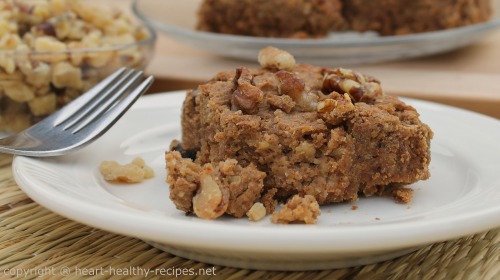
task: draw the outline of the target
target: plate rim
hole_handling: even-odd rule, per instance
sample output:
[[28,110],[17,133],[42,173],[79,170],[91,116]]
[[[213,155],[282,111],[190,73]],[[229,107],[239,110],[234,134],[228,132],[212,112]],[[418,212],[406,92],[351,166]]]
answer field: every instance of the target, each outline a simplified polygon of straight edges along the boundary
[[[12,170],[15,180],[24,192],[41,205],[61,215],[85,224],[121,234],[179,246],[227,251],[264,252],[271,253],[277,250],[281,253],[292,252],[308,253],[359,252],[398,249],[405,247],[413,247],[456,238],[484,231],[499,226],[500,222],[497,218],[500,211],[500,205],[452,218],[432,218],[430,224],[427,219],[416,221],[400,221],[393,223],[370,225],[370,233],[379,238],[368,242],[364,240],[367,225],[352,225],[340,227],[321,227],[313,225],[278,225],[270,227],[249,227],[219,223],[210,225],[210,221],[202,221],[194,223],[190,220],[168,219],[147,215],[136,210],[124,211],[93,204],[67,195],[65,203],[42,186],[33,186],[29,175],[20,173],[19,167],[26,161],[39,160],[20,156],[14,156]],[[500,126],[497,119],[467,110],[422,100],[407,98],[401,98],[405,102],[409,101],[412,106],[416,103],[431,108],[451,110],[463,114],[471,114]],[[159,104],[158,100],[171,97],[181,103],[183,90],[145,96],[138,100],[138,107],[132,106],[131,111]],[[331,241],[330,247],[318,242],[309,243],[305,246],[290,246],[290,242],[296,244],[304,240],[304,235],[313,240]],[[242,242],[237,236],[242,230],[256,238],[251,242]],[[287,237],[269,244],[268,234],[285,234]],[[349,236],[348,240],[359,240],[356,244],[340,242],[343,236]],[[233,237],[222,240],[216,235],[222,232]],[[141,224],[145,227],[130,227],[130,222]],[[116,222],[115,217],[121,217],[128,222]],[[201,239],[197,231],[201,230],[206,234]],[[187,239],[186,231],[196,233]],[[389,243],[386,233],[392,233]],[[102,215],[103,211],[108,211],[108,215]],[[169,104],[169,106],[179,106],[179,104]],[[400,231],[403,225],[405,232]],[[67,211],[69,205],[72,211]],[[454,229],[451,233],[450,226]]]

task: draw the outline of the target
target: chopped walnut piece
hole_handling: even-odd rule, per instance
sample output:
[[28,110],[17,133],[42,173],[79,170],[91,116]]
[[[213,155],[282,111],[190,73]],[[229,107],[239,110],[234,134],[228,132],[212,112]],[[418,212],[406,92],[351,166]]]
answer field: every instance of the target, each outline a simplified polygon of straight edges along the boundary
[[33,99],[28,102],[28,107],[29,105],[30,110],[34,116],[41,116],[50,114],[56,111],[56,95],[53,93],[45,95],[44,95]]
[[234,83],[236,88],[233,93],[231,103],[235,109],[241,109],[245,113],[250,114],[255,113],[258,109],[259,105],[263,100],[264,95],[262,91],[257,87],[251,84],[252,77],[247,69],[242,67],[237,69],[235,78],[234,79]]
[[277,77],[280,83],[278,89],[279,94],[283,95],[287,95],[291,97],[294,102],[296,102],[296,107],[303,111],[312,111],[316,110],[318,96],[315,94],[307,92],[304,81],[299,78],[294,74],[287,71],[281,70],[276,73],[276,77]]
[[70,87],[79,89],[82,85],[82,79],[81,81],[82,74],[81,69],[73,66],[73,65],[67,62],[59,62],[53,66],[52,73],[52,83],[55,87],[60,88]]
[[272,214],[271,221],[272,223],[285,224],[295,223],[316,224],[317,218],[321,212],[318,203],[314,197],[310,195],[306,195],[302,197],[298,195],[295,195],[285,204],[281,206],[280,210]]
[[44,55],[38,55],[37,57],[40,61],[53,63],[63,61],[66,59],[67,55],[65,52],[67,48],[66,44],[60,41],[53,37],[49,36],[45,36],[36,38],[34,44],[35,44],[34,49],[37,51],[48,51],[61,52],[57,54],[52,53]]
[[323,80],[322,91],[326,94],[334,92],[342,94],[346,93],[350,95],[353,102],[368,102],[374,98],[383,95],[383,92],[379,81],[369,76],[366,76],[351,70],[340,68],[336,68],[326,73]]
[[7,81],[3,82],[4,81],[0,82],[0,89],[3,88],[3,91],[7,97],[8,97],[14,101],[20,103],[29,101],[36,97],[32,89],[28,86],[21,82],[15,81]]
[[319,102],[317,106],[317,111],[320,117],[329,123],[335,125],[337,125],[343,122],[355,108],[354,104],[352,102],[349,94],[345,94],[341,95],[337,93],[333,93],[329,95],[330,98],[325,99]]
[[229,195],[227,191],[222,189],[221,187],[212,176],[213,168],[208,164],[203,167],[202,175],[201,173],[200,178],[200,186],[197,193],[193,198],[193,208],[194,212],[198,217],[206,219],[214,219],[224,214],[229,204]]
[[113,181],[129,183],[137,183],[141,182],[145,179],[148,179],[154,177],[154,172],[152,168],[146,165],[143,159],[137,156],[131,163],[125,165],[121,165],[115,161],[104,161],[100,163],[99,170],[103,176],[106,181]]
[[290,96],[286,95],[267,94],[269,95],[266,95],[266,101],[272,108],[279,109],[289,114],[292,110],[296,105],[296,104]]
[[285,94],[291,97],[295,101],[300,99],[305,89],[305,85],[304,81],[295,76],[293,73],[286,71],[282,70],[275,73],[280,82],[278,90],[279,94]]
[[258,202],[256,204],[255,202],[248,212],[246,214],[251,221],[258,221],[264,218],[267,212],[265,207],[262,203]]
[[293,69],[296,63],[295,58],[289,53],[283,50],[277,48],[271,47],[268,47],[261,49],[258,55],[258,61],[260,65],[264,68],[269,68],[281,70],[289,70]]
[[244,112],[249,114],[255,112],[258,108],[259,104],[263,101],[263,92],[257,87],[253,86],[249,83],[242,83],[234,92],[232,98],[232,103],[235,107],[240,109]]

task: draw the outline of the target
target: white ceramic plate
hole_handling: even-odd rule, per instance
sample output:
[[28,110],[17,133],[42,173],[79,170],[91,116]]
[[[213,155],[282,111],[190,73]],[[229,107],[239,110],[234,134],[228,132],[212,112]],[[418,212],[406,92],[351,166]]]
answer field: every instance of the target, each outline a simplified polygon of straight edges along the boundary
[[358,33],[354,32],[338,33],[332,33],[329,37],[322,39],[284,39],[229,35],[206,32],[202,32],[195,30],[197,10],[202,0],[134,0],[133,8],[137,16],[157,29],[180,41],[192,46],[220,56],[246,60],[255,61],[259,50],[270,45],[290,51],[300,62],[326,66],[371,63],[423,56],[445,52],[472,44],[489,33],[493,29],[500,26],[500,19],[495,19],[485,23],[447,30],[408,35],[400,36],[379,36],[375,33]]
[[[180,137],[180,107],[184,97],[183,92],[143,96],[120,121],[104,136],[86,148],[71,155],[54,158],[14,157],[13,170],[16,181],[29,196],[42,205],[64,216],[91,226],[144,239],[161,248],[177,255],[214,264],[259,269],[297,270],[334,268],[372,263],[404,254],[424,245],[484,231],[500,225],[500,128],[500,122],[491,118],[454,108],[416,100],[405,100],[418,109],[424,121],[436,132],[432,145],[431,179],[414,184],[415,196],[410,205],[400,205],[387,198],[365,198],[356,203],[358,210],[351,210],[352,204],[340,204],[323,207],[317,225],[272,225],[267,218],[260,222],[224,217],[213,222],[186,215],[176,209],[168,198],[169,192],[165,172],[164,153],[172,139]],[[134,156],[141,156],[155,169],[156,177],[137,185],[111,184],[104,181],[98,171],[98,164],[104,160],[130,161]]]

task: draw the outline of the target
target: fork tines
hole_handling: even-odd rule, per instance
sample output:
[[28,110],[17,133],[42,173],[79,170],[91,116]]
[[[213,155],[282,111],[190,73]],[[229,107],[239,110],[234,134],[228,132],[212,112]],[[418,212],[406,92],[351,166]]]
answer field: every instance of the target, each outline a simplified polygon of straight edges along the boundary
[[98,84],[88,92],[71,102],[64,111],[57,119],[54,124],[66,130],[71,130],[74,134],[83,129],[117,105],[129,94],[133,94],[133,89],[142,89],[134,91],[138,94],[144,87],[148,86],[152,80],[147,79],[141,86],[137,86],[141,79],[143,71],[129,70],[122,68]]

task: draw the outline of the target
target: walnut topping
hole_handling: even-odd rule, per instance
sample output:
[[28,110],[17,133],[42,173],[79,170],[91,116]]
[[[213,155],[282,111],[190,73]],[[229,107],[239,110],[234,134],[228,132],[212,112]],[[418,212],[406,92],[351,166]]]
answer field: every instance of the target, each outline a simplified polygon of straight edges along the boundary
[[281,70],[276,73],[280,83],[279,84],[278,92],[289,96],[295,101],[300,99],[305,89],[305,85],[304,81],[295,76],[293,73],[287,71]]
[[334,93],[329,95],[330,98],[324,99],[318,103],[317,110],[321,118],[325,120],[329,123],[335,125],[342,123],[349,113],[353,111],[355,108],[354,104],[353,104],[349,94],[345,94],[341,95],[337,93]]
[[350,69],[342,68],[337,68],[333,70],[333,73],[337,73],[336,74],[345,78],[353,80],[359,83],[364,83],[368,81],[374,81],[376,80],[372,77],[369,77],[357,72]]
[[333,89],[340,93],[347,93],[354,97],[355,100],[360,98],[362,94],[362,91],[361,84],[353,80],[352,80],[337,76],[337,75],[332,74],[327,76],[324,82],[328,85],[325,86],[328,87],[328,86]]
[[248,218],[252,221],[258,221],[264,218],[266,214],[266,209],[264,205],[262,203],[258,202],[256,204],[255,202],[246,214]]
[[332,92],[336,92],[342,94],[346,93],[349,94],[354,102],[368,102],[375,97],[383,95],[383,92],[379,81],[371,77],[363,75],[351,70],[341,68],[337,68],[325,74],[323,82],[322,90],[326,95]]
[[290,113],[296,105],[296,104],[290,96],[286,95],[281,95],[269,94],[267,95],[266,96],[266,100],[267,104],[269,104],[271,108],[278,109],[279,109],[287,113]]
[[211,174],[212,170],[210,165],[205,165],[203,172],[200,176],[200,186],[197,193],[193,198],[193,208],[194,212],[198,217],[206,219],[214,219],[224,214],[228,206],[229,198],[227,194],[223,191],[219,185],[214,179]]
[[238,89],[233,92],[232,100],[231,101],[233,105],[237,108],[241,109],[245,113],[249,113],[249,114],[253,113],[257,110],[259,105],[263,99],[263,92],[258,88],[248,83],[243,83],[238,86]]
[[258,61],[260,65],[264,68],[283,70],[289,70],[293,69],[296,64],[295,59],[291,54],[283,50],[272,47],[268,47],[261,49],[258,55]]
[[317,103],[318,97],[317,95],[306,91],[305,82],[292,73],[287,71],[281,70],[276,73],[279,83],[278,92],[282,95],[287,95],[291,97],[296,104],[297,109],[304,111],[312,111],[316,110]]
[[248,69],[242,67],[236,70],[236,75],[234,79],[235,89],[232,96],[231,101],[232,107],[236,109],[241,109],[244,113],[251,114],[256,112],[261,102],[263,101],[264,95],[262,91],[251,83],[252,77],[248,70]]
[[244,83],[252,83],[253,77],[253,75],[251,74],[249,69],[245,67],[241,67],[236,69],[236,72],[233,82],[236,88],[239,84]]

